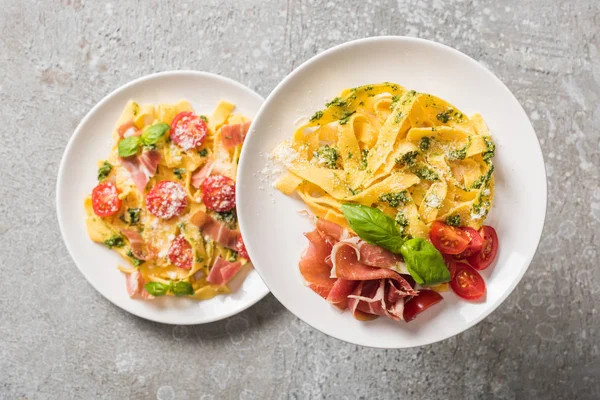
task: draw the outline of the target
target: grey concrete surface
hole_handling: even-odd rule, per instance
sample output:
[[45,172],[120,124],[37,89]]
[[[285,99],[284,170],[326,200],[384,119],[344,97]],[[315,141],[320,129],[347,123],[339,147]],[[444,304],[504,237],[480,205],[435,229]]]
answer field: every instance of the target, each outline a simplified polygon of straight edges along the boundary
[[[0,307],[0,398],[13,399],[334,399],[600,399],[599,309],[600,265],[600,2],[596,0],[553,1],[545,0],[301,1],[184,1],[0,0],[0,113],[2,120],[0,155]],[[543,147],[549,183],[548,217],[540,247],[526,276],[506,302],[485,321],[457,337],[424,348],[391,351],[360,348],[325,336],[292,316],[271,295],[244,313],[221,322],[191,327],[161,325],[136,318],[118,309],[95,292],[78,271],[61,241],[55,213],[55,183],[60,157],[76,125],[97,101],[120,85],[147,73],[175,69],[196,69],[218,73],[242,82],[265,96],[296,66],[326,48],[352,39],[385,34],[418,36],[450,45],[481,61],[506,83],[529,114]]]

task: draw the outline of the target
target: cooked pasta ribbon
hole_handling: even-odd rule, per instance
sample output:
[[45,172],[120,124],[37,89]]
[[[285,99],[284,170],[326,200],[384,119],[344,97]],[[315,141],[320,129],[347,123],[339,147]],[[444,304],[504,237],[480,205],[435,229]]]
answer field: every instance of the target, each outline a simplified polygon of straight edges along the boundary
[[406,234],[415,237],[426,237],[433,221],[460,217],[460,225],[480,228],[491,207],[494,187],[492,158],[495,150],[489,131],[481,115],[475,114],[470,118],[453,105],[433,95],[408,90],[398,84],[383,82],[344,90],[326,105],[325,109],[317,111],[308,122],[295,131],[292,138],[279,144],[272,155],[288,169],[275,186],[286,195],[297,193],[314,215],[348,227],[340,207],[346,201],[377,207],[392,217],[403,221],[402,228]]

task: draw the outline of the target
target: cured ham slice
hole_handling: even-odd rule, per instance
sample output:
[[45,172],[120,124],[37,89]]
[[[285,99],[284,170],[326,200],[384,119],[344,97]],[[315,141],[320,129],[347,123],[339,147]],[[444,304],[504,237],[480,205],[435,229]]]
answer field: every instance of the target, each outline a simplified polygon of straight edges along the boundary
[[225,285],[235,276],[242,266],[240,261],[233,262],[229,262],[225,260],[218,256],[215,261],[212,267],[206,280],[211,283],[218,285]]
[[411,284],[397,271],[404,264],[401,257],[377,246],[368,243],[356,236],[350,236],[347,230],[336,224],[323,219],[317,219],[317,230],[305,234],[310,243],[302,256],[299,265],[300,271],[310,288],[333,305],[343,310],[348,308],[356,319],[369,320],[382,316],[398,321],[403,320],[404,305],[405,299],[419,295]]
[[221,222],[216,220],[209,215],[202,211],[199,211],[191,217],[191,222],[200,228],[202,232],[212,240],[223,246],[236,251],[236,246],[240,235],[239,231],[229,229]]
[[335,277],[350,280],[367,280],[388,279],[397,280],[406,291],[408,296],[416,293],[407,281],[398,273],[390,269],[373,267],[365,265],[358,260],[358,256],[356,250],[350,246],[341,246],[338,250],[334,259],[335,271]]
[[324,298],[327,298],[336,280],[329,277],[331,268],[324,260],[331,254],[331,245],[326,242],[317,230],[304,234],[309,241],[309,245],[302,256],[299,265],[301,274],[307,282],[309,287]]
[[160,160],[160,153],[155,150],[146,150],[138,156],[134,156],[125,158],[120,158],[122,164],[129,173],[133,181],[140,192],[144,193],[147,184],[151,177],[153,177],[155,173]]
[[146,300],[155,298],[148,292],[147,292],[144,286],[145,284],[144,280],[139,271],[135,270],[134,272],[128,273],[126,275],[126,286],[127,292],[131,298],[140,298]]
[[347,307],[348,296],[351,295],[360,282],[351,280],[340,279],[336,279],[326,299],[327,301],[341,309],[346,309]]
[[198,189],[201,185],[204,180],[210,175],[215,165],[213,161],[209,161],[191,175],[191,182],[192,186]]
[[141,235],[137,230],[129,229],[125,229],[120,231],[129,241],[131,250],[134,256],[139,259],[144,261],[149,260],[156,258],[157,253],[156,249],[155,249],[150,246],[146,246]]
[[142,133],[142,131],[138,129],[135,125],[133,121],[129,121],[119,126],[118,130],[117,130],[120,138],[126,138],[132,136],[140,136]]
[[[399,289],[395,280],[387,279],[383,279],[376,281],[362,281],[352,294],[348,296],[348,307],[352,313],[356,316],[358,311],[369,314],[380,316],[385,316],[398,321],[403,320],[404,304],[406,293]],[[364,315],[358,314],[362,317]]]
[[250,122],[245,122],[240,124],[226,125],[221,126],[221,140],[225,148],[230,149],[234,147],[243,143],[247,133],[251,124]]

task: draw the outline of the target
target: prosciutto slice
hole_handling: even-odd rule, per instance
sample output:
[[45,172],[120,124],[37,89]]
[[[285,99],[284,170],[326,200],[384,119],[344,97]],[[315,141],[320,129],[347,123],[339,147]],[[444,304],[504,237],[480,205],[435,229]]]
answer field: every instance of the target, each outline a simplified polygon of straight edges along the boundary
[[127,273],[126,276],[126,286],[127,292],[131,298],[140,298],[146,300],[155,298],[148,292],[147,292],[144,286],[145,282],[138,270],[133,271],[135,272]]
[[153,177],[156,172],[160,159],[160,153],[156,150],[145,150],[139,156],[135,156],[124,158],[120,158],[122,164],[129,173],[136,186],[141,193],[143,193],[147,184],[151,177]]
[[336,278],[330,278],[330,273],[331,267],[324,261],[331,253],[331,245],[323,239],[318,230],[304,234],[309,241],[309,245],[302,256],[299,265],[300,271],[306,281],[311,289],[324,298],[327,299],[336,281]]
[[383,316],[399,321],[403,319],[404,303],[406,299],[419,294],[397,270],[404,265],[400,257],[384,249],[366,242],[356,236],[351,236],[346,229],[332,222],[319,218],[316,223],[317,229],[304,235],[309,239],[309,245],[302,256],[299,265],[300,271],[310,288],[333,305],[343,310],[348,308],[357,319],[368,320]]
[[200,168],[193,173],[191,177],[191,182],[192,186],[198,189],[201,185],[204,180],[210,175],[215,165],[213,161],[208,161]]
[[212,240],[225,247],[236,251],[236,245],[240,235],[239,231],[229,229],[221,222],[216,220],[206,213],[202,211],[199,211],[191,217],[191,222],[200,228],[202,232]]
[[132,120],[129,121],[121,125],[118,129],[118,133],[120,138],[126,138],[132,136],[140,136],[143,132],[137,128]]
[[141,260],[150,260],[156,257],[155,251],[146,251],[144,248],[144,242],[142,237],[137,230],[129,229],[124,229],[120,232],[129,240],[132,253],[137,258]]
[[229,262],[218,256],[215,261],[211,269],[207,278],[206,277],[207,282],[212,283],[218,285],[225,285],[235,276],[242,266],[240,261],[233,262]]
[[243,143],[247,133],[251,124],[250,122],[245,122],[240,124],[226,125],[221,126],[221,140],[225,148],[230,149],[238,145]]

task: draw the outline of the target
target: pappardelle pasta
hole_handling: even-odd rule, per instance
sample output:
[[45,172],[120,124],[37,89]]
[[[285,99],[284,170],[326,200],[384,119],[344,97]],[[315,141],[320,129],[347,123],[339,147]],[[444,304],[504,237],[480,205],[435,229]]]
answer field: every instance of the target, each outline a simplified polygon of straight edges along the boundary
[[228,283],[243,269],[250,267],[248,255],[238,229],[235,202],[235,181],[241,148],[251,120],[240,114],[234,113],[235,105],[222,100],[210,116],[195,114],[189,101],[181,101],[175,104],[141,105],[131,100],[126,106],[112,134],[114,144],[109,156],[98,164],[98,184],[84,202],[88,235],[91,240],[103,244],[121,255],[128,265],[118,267],[126,276],[127,291],[132,298],[149,299],[159,296],[186,296],[201,300],[232,292]]
[[457,294],[468,299],[481,298],[485,292],[485,284],[475,269],[483,269],[490,265],[496,255],[497,239],[494,229],[483,225],[492,204],[494,193],[493,159],[495,147],[487,126],[479,113],[469,117],[453,105],[433,95],[408,90],[397,84],[386,82],[344,90],[295,132],[292,138],[278,145],[273,154],[288,170],[275,184],[286,195],[297,194],[316,217],[316,231],[308,234],[309,247],[300,261],[300,269],[309,286],[331,303],[343,309],[348,308],[358,319],[370,319],[379,315],[409,321],[419,312],[443,299],[438,292],[447,289],[448,281]]

